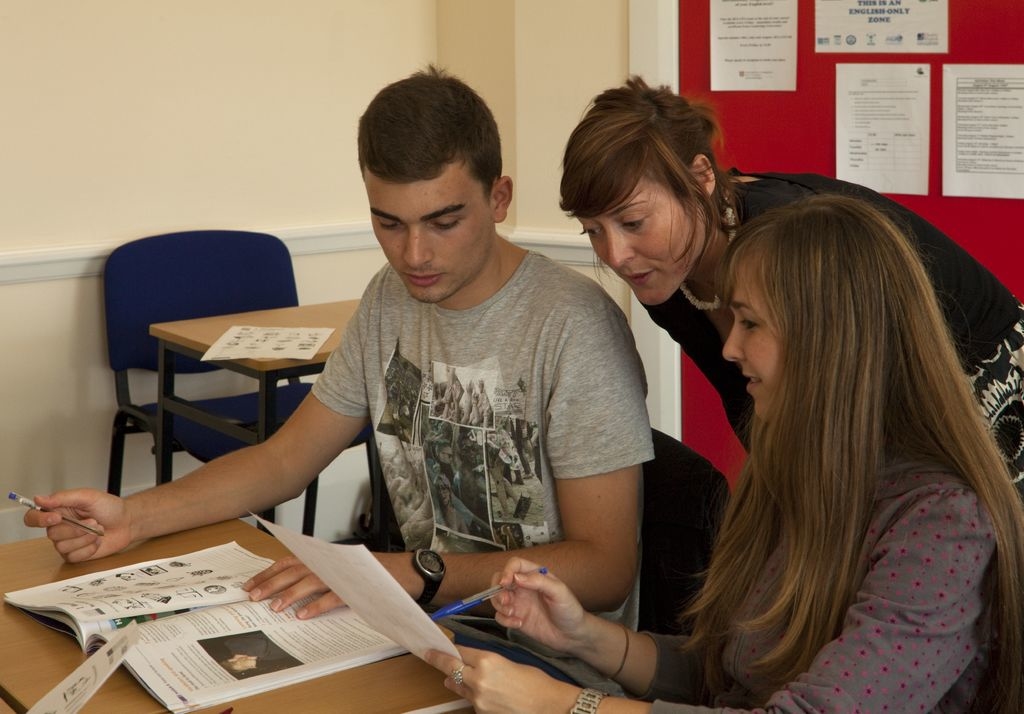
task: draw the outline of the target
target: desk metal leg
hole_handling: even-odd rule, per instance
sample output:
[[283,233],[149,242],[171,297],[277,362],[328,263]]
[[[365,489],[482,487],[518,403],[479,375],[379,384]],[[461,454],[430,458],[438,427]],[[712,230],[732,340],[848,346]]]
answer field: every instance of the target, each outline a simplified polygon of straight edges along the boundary
[[175,370],[175,358],[173,352],[167,349],[163,340],[158,340],[158,377],[159,385],[157,409],[157,424],[155,440],[156,471],[158,484],[166,483],[172,480],[173,475],[172,466],[174,437],[173,432],[173,414],[166,409],[166,400],[174,394]]
[[262,442],[267,440],[277,428],[277,377],[275,371],[269,371],[260,374],[258,381],[259,385],[259,418],[257,426],[257,442]]
[[[277,428],[277,385],[278,379],[275,371],[268,371],[260,374],[258,380],[259,387],[258,406],[257,443],[266,441]],[[272,507],[261,513],[262,517],[270,522],[275,522],[276,509]]]

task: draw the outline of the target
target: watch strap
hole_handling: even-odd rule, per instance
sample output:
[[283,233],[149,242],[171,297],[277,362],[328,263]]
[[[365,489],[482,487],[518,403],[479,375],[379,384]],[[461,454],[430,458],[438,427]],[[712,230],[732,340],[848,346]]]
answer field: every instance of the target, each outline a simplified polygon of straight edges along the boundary
[[418,559],[421,551],[416,549],[412,555],[414,568],[420,575],[424,583],[424,588],[420,595],[416,600],[417,604],[424,606],[431,602],[439,589],[443,576],[443,572],[437,577],[432,577],[425,572]]
[[590,688],[585,688],[580,693],[573,707],[568,714],[597,714],[599,705],[601,701],[606,695],[604,692]]
[[429,604],[433,599],[437,592],[440,586],[440,582],[424,578],[424,587],[422,592],[415,602],[421,606]]

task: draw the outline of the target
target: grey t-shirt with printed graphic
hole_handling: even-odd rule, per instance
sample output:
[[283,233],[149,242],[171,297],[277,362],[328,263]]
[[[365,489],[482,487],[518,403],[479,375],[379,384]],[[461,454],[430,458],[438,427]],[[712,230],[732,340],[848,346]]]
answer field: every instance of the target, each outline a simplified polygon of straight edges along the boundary
[[372,279],[338,349],[330,358],[312,391],[330,409],[349,416],[371,416],[385,480],[407,549],[424,548],[453,552],[511,549],[563,540],[563,532],[553,479],[585,477],[639,464],[653,457],[642,367],[622,311],[595,282],[536,253],[528,253],[507,283],[484,303],[466,310],[449,310],[414,300],[389,265]]

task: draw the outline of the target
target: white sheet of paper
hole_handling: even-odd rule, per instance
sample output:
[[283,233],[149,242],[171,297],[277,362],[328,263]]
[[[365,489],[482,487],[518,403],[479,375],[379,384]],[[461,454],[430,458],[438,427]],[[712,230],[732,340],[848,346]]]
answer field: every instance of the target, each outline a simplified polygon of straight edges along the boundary
[[857,64],[836,64],[836,178],[867,186],[879,192],[921,195],[928,195],[929,150],[930,64]]
[[369,626],[396,642],[421,659],[429,649],[442,651],[459,659],[460,655],[450,640],[367,549],[361,545],[332,544],[269,522],[257,516],[257,521],[261,524],[350,606]]
[[710,8],[711,66],[711,90],[716,91],[757,91],[762,90],[791,91],[796,89],[796,68],[797,0],[763,0],[754,4],[743,0],[712,0]]
[[948,65],[943,65],[943,195],[1024,199],[1024,64],[982,65]]
[[820,53],[947,53],[949,44],[948,0],[815,0],[815,50]]
[[127,626],[112,634],[104,646],[88,658],[34,705],[28,710],[28,714],[73,714],[81,709],[99,688],[120,665],[128,650],[138,641],[138,628],[134,621]]
[[202,357],[202,361],[247,358],[275,358],[310,359],[314,357],[335,329],[328,327],[274,327],[232,326],[212,345]]

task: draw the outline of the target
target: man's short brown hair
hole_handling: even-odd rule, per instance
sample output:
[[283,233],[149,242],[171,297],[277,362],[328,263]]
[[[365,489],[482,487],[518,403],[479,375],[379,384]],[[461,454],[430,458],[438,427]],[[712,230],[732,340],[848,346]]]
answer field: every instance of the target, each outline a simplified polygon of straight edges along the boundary
[[473,176],[489,191],[495,179],[500,178],[502,166],[500,138],[493,115],[481,97],[461,80],[434,66],[430,67],[385,87],[373,99],[360,119],[358,130],[358,155],[360,170],[370,172],[382,180],[399,183],[433,179],[440,175],[449,163],[464,161]]

